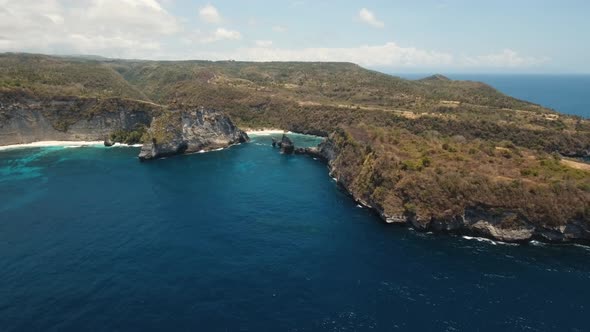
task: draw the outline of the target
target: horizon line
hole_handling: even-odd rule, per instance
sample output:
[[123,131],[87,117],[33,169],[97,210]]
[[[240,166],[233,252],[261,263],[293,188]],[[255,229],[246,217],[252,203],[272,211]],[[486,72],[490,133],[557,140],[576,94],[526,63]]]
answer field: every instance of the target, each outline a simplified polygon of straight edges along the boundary
[[94,54],[55,54],[20,51],[0,51],[0,55],[4,54],[27,55],[34,55],[65,58],[78,58],[88,60],[101,61],[105,60],[136,61],[169,62],[187,62],[192,61],[215,62],[232,62],[255,63],[322,63],[345,64],[352,64],[366,69],[380,72],[389,75],[405,74],[418,75],[435,75],[437,74],[444,75],[529,75],[534,76],[539,75],[556,76],[560,75],[583,76],[590,76],[590,72],[552,71],[525,71],[511,72],[504,68],[500,68],[496,71],[492,69],[488,71],[478,70],[460,70],[446,71],[442,68],[438,69],[418,69],[414,70],[405,68],[398,71],[394,69],[366,66],[350,61],[323,61],[279,60],[268,61],[266,60],[249,60],[227,59],[219,59],[215,60],[194,58],[190,59],[148,59],[134,58],[112,57]]

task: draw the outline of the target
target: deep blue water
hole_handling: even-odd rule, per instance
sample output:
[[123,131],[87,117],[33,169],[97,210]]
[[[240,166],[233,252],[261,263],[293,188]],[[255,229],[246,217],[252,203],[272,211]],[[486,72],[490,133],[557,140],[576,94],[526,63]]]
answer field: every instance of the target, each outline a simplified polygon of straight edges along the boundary
[[[494,87],[500,91],[516,98],[536,103],[563,113],[581,116],[586,118],[590,118],[590,75],[565,75],[513,74],[448,74],[447,77],[457,80],[468,80],[484,82]],[[429,76],[429,74],[403,74],[399,76],[411,79],[417,79]]]
[[[220,151],[142,163],[137,161],[138,148],[45,148],[0,151],[0,331],[388,331],[397,330],[438,331],[555,330],[566,331],[587,330],[590,313],[590,250],[580,246],[511,246],[461,238],[417,233],[400,226],[386,225],[366,209],[361,209],[335,185],[322,163],[305,156],[282,156],[270,147],[270,137],[257,137],[250,143]],[[318,140],[295,135],[296,143],[314,144]]]

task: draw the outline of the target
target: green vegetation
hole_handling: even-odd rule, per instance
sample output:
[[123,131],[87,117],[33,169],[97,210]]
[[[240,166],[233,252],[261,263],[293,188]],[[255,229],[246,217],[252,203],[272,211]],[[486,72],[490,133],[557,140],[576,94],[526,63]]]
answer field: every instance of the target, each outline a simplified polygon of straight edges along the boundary
[[514,146],[510,148],[496,147],[490,150],[489,143],[481,140],[469,140],[437,138],[427,134],[415,135],[404,129],[360,125],[337,130],[331,137],[339,150],[338,157],[333,163],[335,174],[356,197],[374,204],[390,215],[416,215],[423,219],[441,219],[463,214],[466,209],[483,206],[505,210],[515,211],[526,220],[534,224],[548,226],[562,225],[571,220],[589,220],[590,184],[590,172],[565,166],[555,156]]
[[159,142],[168,142],[172,141],[175,137],[173,136],[179,131],[173,130],[182,126],[182,118],[180,112],[166,112],[161,116],[154,118],[151,124],[150,131],[145,132],[145,134],[142,138],[142,142],[148,142],[152,141]]
[[109,66],[96,61],[77,59],[68,60],[40,55],[26,55],[0,54],[0,88],[23,88],[41,97],[64,96],[105,97],[122,97],[136,99],[147,99],[144,95],[131,85]]
[[110,138],[112,142],[117,142],[131,145],[134,144],[138,144],[143,142],[143,136],[146,135],[147,127],[141,126],[134,130],[118,130],[110,134]]

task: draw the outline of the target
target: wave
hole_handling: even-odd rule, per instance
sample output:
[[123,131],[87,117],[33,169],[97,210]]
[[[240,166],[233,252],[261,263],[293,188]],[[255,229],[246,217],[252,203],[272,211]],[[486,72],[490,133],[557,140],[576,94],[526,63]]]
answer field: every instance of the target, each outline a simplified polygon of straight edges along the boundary
[[491,239],[480,237],[462,236],[463,239],[470,240],[474,240],[480,242],[488,243],[494,245],[502,245],[513,246],[517,246],[520,244],[514,243],[510,243]]
[[531,245],[536,246],[543,247],[547,245],[546,243],[541,242],[534,240],[533,240],[529,242]]
[[586,250],[590,251],[590,246],[576,243],[574,244],[573,245],[573,246],[584,249],[585,250]]
[[113,147],[141,147],[144,145],[140,144],[128,144],[120,143],[116,143],[111,146]]

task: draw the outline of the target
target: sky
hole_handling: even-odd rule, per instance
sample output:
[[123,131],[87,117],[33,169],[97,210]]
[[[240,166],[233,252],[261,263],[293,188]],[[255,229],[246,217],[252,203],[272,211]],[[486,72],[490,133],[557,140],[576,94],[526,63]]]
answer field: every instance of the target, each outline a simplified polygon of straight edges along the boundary
[[357,63],[365,67],[391,72],[502,73],[590,73],[590,1],[582,0],[485,0],[360,0],[356,1],[302,0],[232,0],[191,1],[187,0],[0,0],[0,52],[25,52],[51,54],[84,54],[118,58],[177,60],[189,59],[263,61],[344,61]]

